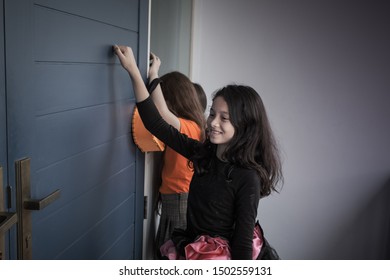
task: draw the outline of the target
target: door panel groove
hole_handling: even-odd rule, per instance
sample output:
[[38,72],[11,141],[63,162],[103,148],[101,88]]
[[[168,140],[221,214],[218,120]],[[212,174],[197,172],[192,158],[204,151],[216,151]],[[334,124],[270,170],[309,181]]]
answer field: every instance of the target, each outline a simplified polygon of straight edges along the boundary
[[[117,106],[122,103],[126,103],[132,101],[132,99],[128,97],[121,99],[116,99],[114,103],[113,101],[107,102],[99,103],[83,105],[83,106],[79,105],[78,107],[73,107],[58,109],[60,108],[49,108],[52,110],[44,113],[42,109],[35,114],[36,120],[38,120],[43,119],[48,117],[49,118],[53,115],[62,114],[73,113],[82,110],[94,109],[99,108],[103,108],[109,106]],[[129,114],[133,110],[128,110]]]
[[43,9],[48,11],[49,12],[57,13],[58,14],[62,14],[74,17],[77,17],[86,20],[99,23],[100,24],[102,24],[125,30],[134,32],[138,32],[138,30],[134,30],[128,27],[119,26],[111,23],[99,20],[85,16],[78,14],[73,13],[62,10],[61,10],[38,4],[34,4],[35,7]]
[[114,42],[124,40],[126,37],[125,43],[137,46],[134,43],[138,41],[139,36],[138,32],[131,31],[104,24],[96,21],[92,21],[79,17],[75,17],[68,14],[57,13],[39,8],[34,10],[33,30],[34,34],[34,61],[58,61],[102,63],[112,62],[112,51],[110,56],[110,48]]
[[[92,18],[102,22],[106,22],[115,26],[121,27],[132,30],[139,30],[143,26],[139,26],[139,22],[138,20],[141,6],[142,6],[140,2],[145,0],[137,1],[122,1],[114,0],[116,1],[99,0],[89,1],[69,0],[65,1],[61,0],[35,0],[34,3],[41,6],[51,8],[69,13],[83,16],[87,18]],[[123,16],[125,12],[127,16]],[[109,8],[107,5],[109,2]]]

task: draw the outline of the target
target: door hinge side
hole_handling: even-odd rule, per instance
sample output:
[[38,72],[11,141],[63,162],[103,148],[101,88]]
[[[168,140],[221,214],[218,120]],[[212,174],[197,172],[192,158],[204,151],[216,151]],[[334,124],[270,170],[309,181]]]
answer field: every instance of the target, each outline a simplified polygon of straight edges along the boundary
[[148,209],[147,211],[148,205],[148,196],[144,196],[144,220],[147,219]]

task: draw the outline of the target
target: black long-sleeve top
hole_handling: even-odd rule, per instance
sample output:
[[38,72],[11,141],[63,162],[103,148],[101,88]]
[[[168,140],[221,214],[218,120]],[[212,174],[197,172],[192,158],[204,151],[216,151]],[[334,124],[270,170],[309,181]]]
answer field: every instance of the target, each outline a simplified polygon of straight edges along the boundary
[[[201,235],[219,236],[230,241],[232,259],[252,259],[252,252],[253,232],[257,216],[257,210],[260,197],[260,191],[261,181],[255,170],[248,169],[232,165],[227,162],[223,162],[215,156],[212,160],[210,170],[205,174],[194,173],[190,186],[188,201],[187,218],[187,230],[176,232],[176,236],[173,241],[180,240],[179,251],[182,251],[184,246]],[[196,140],[189,138],[167,123],[160,115],[151,98],[145,100],[137,104],[140,115],[146,128],[155,136],[177,152],[189,159],[202,144]]]

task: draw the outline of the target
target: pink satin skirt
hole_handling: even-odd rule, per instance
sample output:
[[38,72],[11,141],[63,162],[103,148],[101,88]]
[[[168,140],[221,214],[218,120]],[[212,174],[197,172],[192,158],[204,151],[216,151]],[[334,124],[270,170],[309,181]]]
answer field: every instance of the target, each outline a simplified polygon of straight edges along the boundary
[[[196,239],[193,243],[188,244],[185,248],[185,256],[181,256],[177,251],[175,246],[171,239],[163,244],[160,248],[161,255],[166,257],[171,260],[231,260],[231,255],[229,243],[227,240],[219,237],[211,237],[207,235],[202,235]],[[260,252],[263,245],[263,240],[261,231],[260,226],[256,224],[253,235],[252,252],[252,259],[256,259]]]

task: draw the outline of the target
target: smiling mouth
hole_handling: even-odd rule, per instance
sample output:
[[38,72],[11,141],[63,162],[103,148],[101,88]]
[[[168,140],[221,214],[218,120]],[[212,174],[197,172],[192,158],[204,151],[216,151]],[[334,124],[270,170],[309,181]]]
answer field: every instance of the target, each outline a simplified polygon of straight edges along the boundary
[[212,130],[208,133],[211,135],[218,135],[222,134],[222,132],[213,130]]

